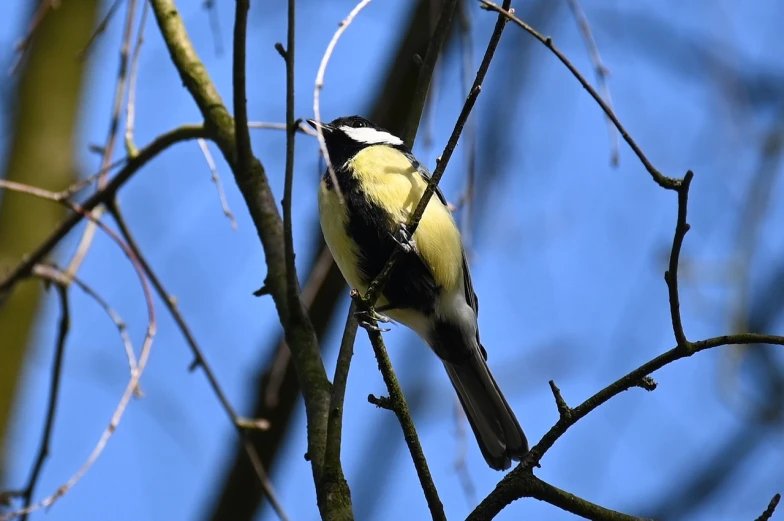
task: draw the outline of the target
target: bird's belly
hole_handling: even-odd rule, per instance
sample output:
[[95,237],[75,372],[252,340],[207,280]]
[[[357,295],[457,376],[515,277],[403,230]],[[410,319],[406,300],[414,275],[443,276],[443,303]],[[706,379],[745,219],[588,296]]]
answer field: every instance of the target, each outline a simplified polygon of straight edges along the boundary
[[426,343],[430,344],[431,328],[431,323],[427,316],[417,310],[411,309],[395,309],[384,312],[393,320],[407,327],[412,330]]

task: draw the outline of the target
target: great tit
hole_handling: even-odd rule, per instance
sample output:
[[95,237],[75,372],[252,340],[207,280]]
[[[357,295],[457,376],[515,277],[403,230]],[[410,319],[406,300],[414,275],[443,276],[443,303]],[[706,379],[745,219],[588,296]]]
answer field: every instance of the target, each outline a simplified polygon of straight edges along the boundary
[[350,115],[325,124],[307,120],[314,128],[321,127],[340,193],[336,193],[332,174],[328,170],[321,180],[318,198],[320,223],[327,244],[346,282],[363,295],[395,249],[404,246],[375,309],[415,331],[441,359],[465,412],[486,462],[493,470],[509,469],[512,460],[520,460],[528,450],[528,442],[515,416],[486,365],[487,353],[480,342],[477,322],[478,301],[473,289],[460,233],[440,189],[430,200],[413,237],[405,237],[405,225],[418,204],[429,180],[429,173],[399,138],[362,117]]

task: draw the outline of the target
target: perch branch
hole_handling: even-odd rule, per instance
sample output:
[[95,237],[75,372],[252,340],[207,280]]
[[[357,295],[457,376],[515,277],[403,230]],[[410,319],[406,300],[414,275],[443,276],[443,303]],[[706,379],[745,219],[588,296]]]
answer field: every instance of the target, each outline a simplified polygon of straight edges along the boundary
[[[445,519],[445,515],[428,467],[404,398],[390,361],[380,331],[369,328],[368,333],[385,383],[389,392],[391,404],[404,432],[404,436],[413,460],[432,515],[434,519]],[[440,158],[426,189],[413,213],[409,218],[407,225],[410,235],[414,236],[415,231],[456,147],[460,135],[481,91],[481,87],[494,55],[507,22],[505,18],[499,15],[474,81],[448,142]],[[360,299],[360,309],[371,310],[387,282],[398,257],[398,250],[394,250],[381,272],[370,285],[364,297]],[[504,5],[508,10],[512,0],[505,0]]]

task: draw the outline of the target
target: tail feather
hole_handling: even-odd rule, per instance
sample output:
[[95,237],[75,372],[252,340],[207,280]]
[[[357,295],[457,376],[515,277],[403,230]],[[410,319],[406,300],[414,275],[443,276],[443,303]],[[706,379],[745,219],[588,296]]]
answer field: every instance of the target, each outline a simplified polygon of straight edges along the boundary
[[511,460],[520,460],[528,451],[528,442],[512,410],[508,404],[479,351],[475,350],[473,354],[459,363],[443,360],[445,367],[462,405],[476,438],[481,451],[489,466],[496,470],[507,470],[511,465]]

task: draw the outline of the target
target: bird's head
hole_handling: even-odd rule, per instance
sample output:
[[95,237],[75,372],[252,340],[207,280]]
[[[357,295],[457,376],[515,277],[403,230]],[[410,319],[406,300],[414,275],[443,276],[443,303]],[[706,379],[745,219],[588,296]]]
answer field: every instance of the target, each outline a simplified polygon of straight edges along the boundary
[[321,128],[332,163],[336,165],[340,165],[355,155],[364,148],[375,145],[384,145],[397,148],[404,147],[403,141],[398,137],[390,133],[367,119],[355,115],[351,116],[338,118],[328,123],[320,123],[311,119],[305,120],[315,129]]

